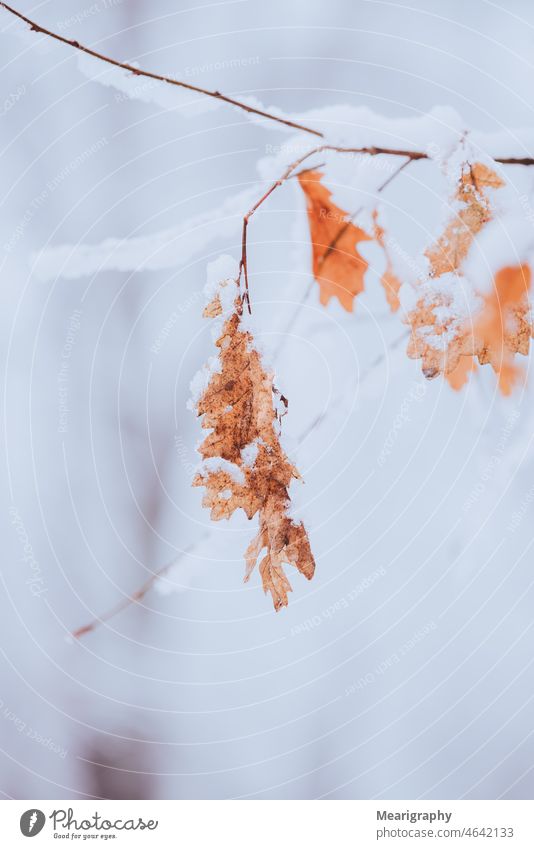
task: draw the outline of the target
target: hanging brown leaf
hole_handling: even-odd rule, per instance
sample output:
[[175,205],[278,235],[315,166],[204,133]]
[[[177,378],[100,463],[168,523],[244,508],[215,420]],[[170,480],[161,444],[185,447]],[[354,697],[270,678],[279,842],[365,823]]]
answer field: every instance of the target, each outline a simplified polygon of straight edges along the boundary
[[[490,361],[484,328],[476,326],[479,315],[487,314],[490,305],[462,275],[461,266],[476,236],[493,215],[487,190],[500,188],[504,183],[494,170],[481,163],[470,164],[466,162],[461,166],[457,189],[452,202],[456,210],[441,236],[425,253],[429,263],[429,277],[420,287],[420,292],[414,309],[408,314],[407,321],[411,327],[411,337],[408,348],[408,356],[422,359],[423,374],[430,378],[444,373],[452,388],[459,390],[465,383],[471,371],[476,367],[473,357],[477,356],[481,365]],[[525,304],[516,304],[516,320],[521,323],[521,345],[523,350],[530,334],[530,325],[525,316]],[[516,342],[505,333],[506,350],[510,353]],[[504,392],[506,382],[503,376],[500,385]],[[507,361],[501,368],[505,365],[509,375],[511,363]]]
[[205,310],[205,315],[212,317],[220,316],[221,328],[216,343],[219,352],[217,360],[203,378],[203,389],[195,403],[198,415],[202,417],[202,427],[210,431],[198,449],[204,461],[192,484],[206,488],[203,505],[210,508],[212,520],[228,518],[240,507],[250,519],[258,514],[259,532],[247,549],[245,581],[249,578],[261,553],[266,551],[259,565],[264,591],[270,593],[276,610],[286,605],[291,587],[283,569],[284,564],[292,565],[308,579],[313,577],[315,566],[306,531],[302,523],[296,523],[289,514],[290,503],[289,488],[292,479],[301,477],[280,446],[279,424],[282,413],[277,412],[277,402],[280,396],[273,387],[273,376],[264,369],[251,332],[242,326],[242,308],[235,279],[221,283],[221,292],[226,289],[224,301],[228,301],[228,286],[235,295],[229,316],[224,318],[220,294],[216,295]]
[[326,305],[332,297],[336,297],[346,311],[353,312],[354,298],[364,290],[364,275],[368,267],[368,262],[358,253],[357,246],[360,242],[371,240],[370,236],[350,221],[347,213],[334,204],[331,199],[331,192],[320,182],[323,175],[315,171],[308,171],[300,174],[298,179],[306,197],[312,247],[313,273],[320,287],[320,303]]
[[385,231],[379,221],[377,209],[373,212],[374,231],[375,239],[382,248],[384,252],[386,260],[386,268],[381,278],[381,282],[385,292],[386,298],[392,312],[396,312],[400,306],[399,293],[402,283],[395,273],[391,256],[390,246],[386,238]]

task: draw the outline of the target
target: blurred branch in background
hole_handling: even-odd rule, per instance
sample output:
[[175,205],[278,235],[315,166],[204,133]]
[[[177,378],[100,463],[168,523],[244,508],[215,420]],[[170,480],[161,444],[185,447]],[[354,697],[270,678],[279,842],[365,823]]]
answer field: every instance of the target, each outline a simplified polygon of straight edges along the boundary
[[122,601],[86,625],[79,628],[72,633],[72,637],[77,639],[93,631],[100,625],[110,620],[132,604],[141,601],[156,582],[159,579],[165,576],[171,568],[175,566],[186,555],[192,553],[205,540],[209,537],[209,534],[204,534],[193,544],[189,546],[182,552],[158,570],[151,574],[150,578],[136,591],[132,594],[122,599]]

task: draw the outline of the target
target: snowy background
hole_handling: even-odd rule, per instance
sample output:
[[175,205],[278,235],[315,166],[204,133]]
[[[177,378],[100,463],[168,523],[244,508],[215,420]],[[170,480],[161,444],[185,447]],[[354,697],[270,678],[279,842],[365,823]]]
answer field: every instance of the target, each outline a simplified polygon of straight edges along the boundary
[[[189,487],[201,428],[186,406],[191,378],[213,350],[209,324],[201,315],[207,264],[223,253],[239,255],[240,217],[265,188],[274,162],[291,162],[294,135],[238,111],[137,77],[126,78],[32,32],[1,11],[0,199],[2,422],[0,681],[0,789],[6,798],[532,798],[534,791],[533,585],[532,380],[508,399],[499,398],[490,368],[479,371],[460,395],[440,380],[424,382],[419,364],[406,358],[401,319],[389,312],[379,281],[384,260],[370,245],[367,290],[349,316],[334,302],[325,311],[310,276],[310,247],[303,198],[295,180],[278,190],[251,223],[249,249],[253,306],[259,341],[276,367],[278,385],[291,402],[283,433],[306,483],[292,487],[297,510],[305,517],[318,564],[313,583],[293,574],[289,608],[276,615],[255,577],[243,586],[243,551],[255,531],[243,518],[213,525],[201,505],[202,491]],[[366,130],[362,106],[389,118],[416,118],[438,106],[452,107],[465,125],[487,133],[534,125],[534,7],[528,2],[324,0],[185,4],[162,0],[58,0],[33,4],[20,0],[20,10],[44,25],[113,56],[211,88],[299,114],[331,106],[313,125],[350,141]],[[447,185],[435,164],[412,162],[380,197],[407,255],[415,255],[439,231]],[[386,177],[391,163],[353,162],[336,172],[338,198],[353,212]],[[121,602],[173,558],[179,558],[165,581],[77,642],[68,634]],[[506,169],[518,197],[531,193],[532,168]],[[440,112],[439,146],[452,112]]]

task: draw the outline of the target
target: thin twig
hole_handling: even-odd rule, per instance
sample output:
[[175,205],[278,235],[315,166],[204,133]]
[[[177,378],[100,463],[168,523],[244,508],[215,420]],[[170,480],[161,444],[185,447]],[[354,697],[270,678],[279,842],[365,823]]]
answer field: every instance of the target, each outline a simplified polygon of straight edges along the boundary
[[289,165],[281,176],[276,180],[243,217],[242,234],[241,259],[240,258],[238,281],[244,274],[245,288],[243,300],[246,301],[249,313],[251,312],[251,306],[250,301],[247,256],[247,231],[249,220],[261,205],[268,199],[270,195],[288,179],[296,168],[310,157],[316,153],[327,149],[327,146],[319,146],[310,150]]
[[188,547],[176,557],[151,575],[149,579],[136,591],[130,595],[123,598],[121,602],[111,608],[103,614],[97,617],[87,624],[79,628],[72,632],[72,637],[78,639],[88,633],[93,632],[99,625],[108,621],[131,605],[140,601],[158,580],[162,577],[186,555],[192,552],[205,540],[209,538],[210,534],[206,533],[199,540]]
[[[152,79],[198,93],[221,101],[255,115],[313,135],[323,139],[325,134],[318,130],[251,106],[243,102],[223,94],[217,90],[209,90],[173,78],[169,76],[148,71],[138,68],[128,63],[119,61],[94,50],[73,39],[68,39],[42,26],[4,2],[0,2],[0,7],[29,25],[30,29],[35,32],[40,33],[113,66],[121,68],[135,75]],[[429,154],[421,151],[414,151],[374,146],[369,146],[344,150],[347,152],[361,153],[372,156],[379,155],[386,155],[407,157],[413,160],[430,159]],[[493,161],[504,164],[534,165],[534,157],[496,157]]]

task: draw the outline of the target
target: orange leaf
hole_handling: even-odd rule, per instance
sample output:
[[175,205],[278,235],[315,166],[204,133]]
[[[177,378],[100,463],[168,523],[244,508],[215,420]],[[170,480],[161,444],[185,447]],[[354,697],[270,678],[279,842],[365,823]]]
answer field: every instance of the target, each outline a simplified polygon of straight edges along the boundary
[[503,181],[495,172],[482,163],[466,164],[462,169],[454,200],[459,206],[458,211],[454,214],[436,243],[425,252],[431,266],[430,277],[438,277],[445,273],[456,271],[466,256],[475,236],[491,218],[491,208],[485,191],[489,188],[498,188],[503,186]]
[[314,171],[308,171],[299,175],[298,179],[306,196],[308,216],[312,243],[313,273],[320,287],[320,303],[326,305],[332,297],[336,296],[345,310],[352,312],[354,304],[354,298],[364,290],[364,275],[368,267],[368,262],[357,252],[357,243],[372,239],[363,230],[349,221],[347,213],[334,204],[331,199],[331,193],[320,181],[323,175]]
[[472,355],[462,355],[454,369],[444,376],[452,389],[459,391],[467,382],[469,378],[469,373],[477,369],[476,361]]
[[400,302],[398,294],[402,284],[394,272],[393,265],[385,236],[385,232],[378,220],[378,213],[376,209],[373,214],[375,236],[376,240],[383,250],[386,258],[386,268],[381,278],[381,282],[385,292],[387,301],[390,307],[392,312],[396,312],[400,306]]

